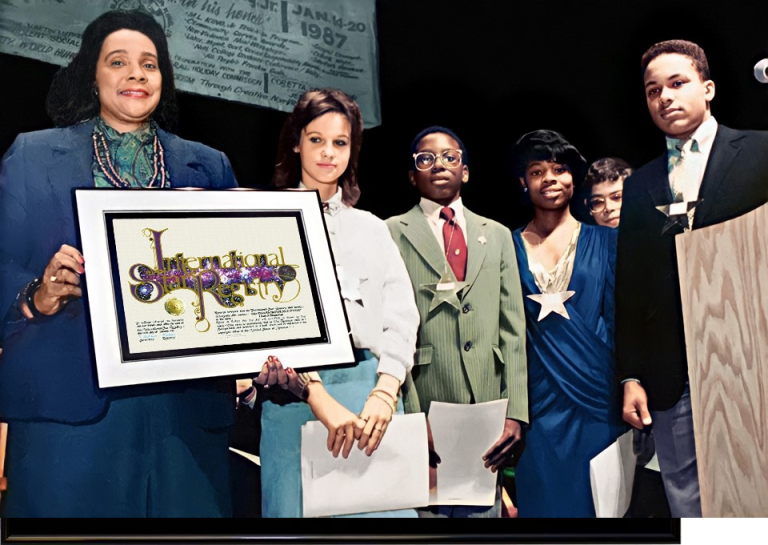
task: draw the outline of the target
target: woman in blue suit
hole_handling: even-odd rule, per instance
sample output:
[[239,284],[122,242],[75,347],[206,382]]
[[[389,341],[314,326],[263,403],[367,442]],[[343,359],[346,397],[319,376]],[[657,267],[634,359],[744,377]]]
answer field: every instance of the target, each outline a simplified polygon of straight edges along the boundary
[[[7,472],[9,483],[4,515],[9,517],[230,516],[227,438],[235,404],[233,381],[201,380],[99,390],[82,296],[87,270],[85,258],[77,249],[71,189],[87,187],[226,188],[237,186],[227,156],[206,146],[184,140],[170,133],[177,113],[172,65],[163,28],[150,16],[138,11],[114,11],[103,14],[86,28],[78,55],[56,75],[48,99],[48,112],[59,128],[19,135],[3,159],[0,180],[0,302],[2,353],[0,357],[0,421],[9,421]],[[90,305],[99,304],[99,293],[89,293]]]
[[595,517],[589,471],[589,461],[613,442],[623,430],[617,385],[613,346],[614,313],[613,294],[617,231],[602,227],[581,224],[570,214],[569,205],[577,185],[584,177],[586,163],[575,147],[554,131],[539,130],[522,136],[513,148],[513,170],[534,208],[534,219],[513,234],[525,304],[531,424],[526,433],[526,446],[515,471],[519,517]]

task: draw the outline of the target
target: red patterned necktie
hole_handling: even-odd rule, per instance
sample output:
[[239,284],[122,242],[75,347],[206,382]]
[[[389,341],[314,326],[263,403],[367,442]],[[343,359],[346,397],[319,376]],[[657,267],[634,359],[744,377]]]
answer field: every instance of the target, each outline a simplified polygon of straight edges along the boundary
[[454,219],[455,213],[451,207],[443,207],[439,216],[446,221],[443,226],[443,233],[446,258],[455,276],[457,281],[464,281],[467,261],[467,248],[465,239],[461,228]]

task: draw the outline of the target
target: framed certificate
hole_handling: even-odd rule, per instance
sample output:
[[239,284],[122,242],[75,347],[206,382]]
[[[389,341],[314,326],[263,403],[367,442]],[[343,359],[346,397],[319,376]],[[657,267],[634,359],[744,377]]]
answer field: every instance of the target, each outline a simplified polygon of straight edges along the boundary
[[354,362],[353,349],[317,191],[200,190],[123,190],[77,189],[75,195],[82,248],[86,262],[85,287],[100,387],[106,387],[258,372],[268,355],[277,356],[287,366],[301,368]]

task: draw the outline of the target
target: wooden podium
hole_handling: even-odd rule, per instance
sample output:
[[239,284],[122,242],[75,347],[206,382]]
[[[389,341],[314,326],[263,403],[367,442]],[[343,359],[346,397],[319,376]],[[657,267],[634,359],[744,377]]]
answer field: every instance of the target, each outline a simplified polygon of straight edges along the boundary
[[752,212],[724,223],[678,235],[676,241],[686,342],[702,508],[704,517],[768,517],[768,204]]

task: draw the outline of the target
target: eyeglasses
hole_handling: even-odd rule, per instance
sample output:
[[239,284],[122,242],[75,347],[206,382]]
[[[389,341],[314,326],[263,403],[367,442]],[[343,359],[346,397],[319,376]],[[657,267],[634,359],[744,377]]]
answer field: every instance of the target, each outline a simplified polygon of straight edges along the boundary
[[461,164],[462,158],[462,154],[461,150],[448,149],[437,155],[431,152],[422,152],[413,154],[416,170],[423,171],[431,169],[435,164],[437,158],[439,158],[442,164],[449,169],[457,169]]
[[[602,212],[606,207],[606,199],[602,197],[592,197],[587,200],[587,205],[591,212],[596,213]],[[620,205],[622,201],[622,197],[623,191],[618,191],[608,195],[607,199],[616,204]]]

